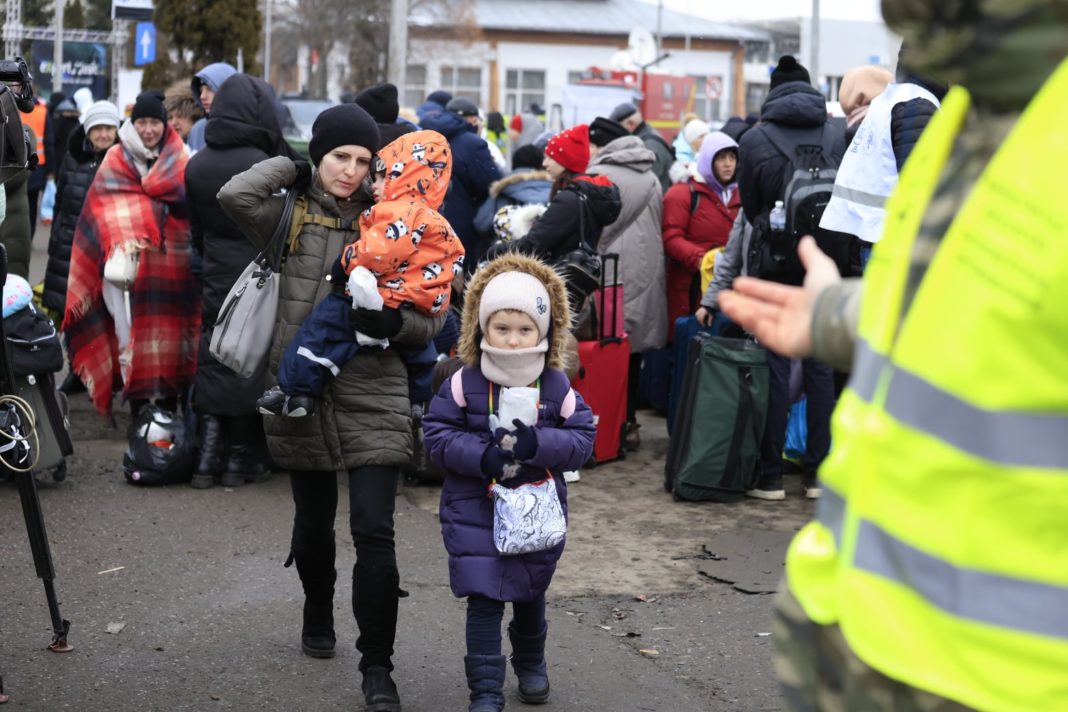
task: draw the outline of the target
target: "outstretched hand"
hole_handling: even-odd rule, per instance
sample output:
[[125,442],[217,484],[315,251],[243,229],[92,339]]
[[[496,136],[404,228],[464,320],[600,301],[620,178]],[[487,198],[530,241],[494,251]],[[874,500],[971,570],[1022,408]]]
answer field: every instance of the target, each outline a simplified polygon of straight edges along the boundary
[[720,292],[718,303],[723,312],[734,321],[756,336],[757,340],[775,352],[788,357],[804,357],[810,355],[812,350],[811,332],[814,306],[817,297],[823,289],[839,282],[841,278],[834,261],[819,249],[811,236],[806,236],[799,242],[798,255],[807,272],[802,287],[784,285],[750,277],[741,277],[734,281],[733,289]]

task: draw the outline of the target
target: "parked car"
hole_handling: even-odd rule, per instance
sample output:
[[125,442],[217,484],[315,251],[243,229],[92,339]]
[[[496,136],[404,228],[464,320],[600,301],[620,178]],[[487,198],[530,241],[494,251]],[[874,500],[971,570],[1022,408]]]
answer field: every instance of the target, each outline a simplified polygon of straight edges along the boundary
[[319,113],[332,106],[333,102],[326,100],[300,99],[292,99],[282,98],[281,103],[285,113],[282,119],[282,127],[283,135],[287,138],[298,138],[306,141],[311,139],[312,132],[312,126]]

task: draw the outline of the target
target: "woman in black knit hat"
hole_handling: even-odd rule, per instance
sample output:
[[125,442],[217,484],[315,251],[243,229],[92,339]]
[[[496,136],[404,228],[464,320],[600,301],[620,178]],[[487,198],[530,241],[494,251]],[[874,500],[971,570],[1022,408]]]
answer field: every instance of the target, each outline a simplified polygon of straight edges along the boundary
[[[411,460],[411,408],[405,364],[394,349],[363,349],[339,369],[314,413],[302,418],[266,418],[265,425],[269,448],[275,464],[290,471],[295,513],[289,561],[295,564],[305,592],[301,638],[303,652],[314,658],[334,657],[335,641],[333,620],[335,572],[334,523],[338,501],[337,471],[348,471],[349,527],[356,549],[351,601],[360,635],[356,643],[367,711],[390,712],[400,710],[399,696],[390,675],[400,590],[394,543],[394,500],[400,468]],[[269,360],[268,387],[275,384],[280,357],[304,319],[334,288],[328,276],[344,245],[354,241],[360,213],[373,204],[369,177],[380,142],[379,129],[373,117],[357,104],[342,104],[326,110],[316,119],[308,149],[314,165],[284,157],[271,158],[232,178],[219,193],[220,206],[260,248],[269,240],[281,216],[284,199],[278,192],[284,188],[301,191],[307,210],[296,212],[301,225],[283,267],[277,320]],[[353,310],[351,320],[354,330],[400,345],[422,346],[428,343],[443,323],[412,310],[385,307],[381,311]]]

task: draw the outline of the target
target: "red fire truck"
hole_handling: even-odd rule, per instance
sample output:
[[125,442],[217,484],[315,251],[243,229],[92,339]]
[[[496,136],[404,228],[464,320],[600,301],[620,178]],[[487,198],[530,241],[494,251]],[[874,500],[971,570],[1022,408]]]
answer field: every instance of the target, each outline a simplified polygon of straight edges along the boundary
[[647,123],[657,129],[667,141],[673,140],[679,129],[679,122],[684,114],[693,110],[696,93],[696,84],[693,78],[659,73],[606,69],[591,67],[578,79],[565,87],[562,105],[564,126],[587,122],[598,116],[607,116],[617,104],[628,101],[635,102]]

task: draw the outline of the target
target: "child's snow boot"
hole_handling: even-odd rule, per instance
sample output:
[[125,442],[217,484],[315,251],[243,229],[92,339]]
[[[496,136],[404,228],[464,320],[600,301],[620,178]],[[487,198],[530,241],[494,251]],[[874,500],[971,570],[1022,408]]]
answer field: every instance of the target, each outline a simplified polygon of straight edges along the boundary
[[505,706],[503,687],[506,675],[506,658],[502,655],[467,655],[464,659],[468,686],[470,690],[470,699],[469,712],[501,712]]
[[518,632],[512,622],[508,627],[509,636],[512,646],[512,665],[518,679],[518,696],[520,701],[526,704],[537,705],[549,702],[550,688],[544,654],[545,643],[547,634],[547,625],[543,627],[541,633],[534,636],[524,635]]

